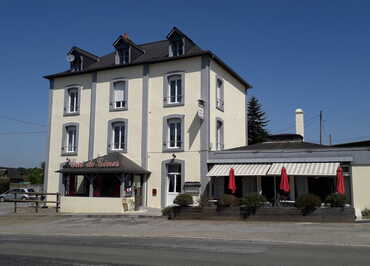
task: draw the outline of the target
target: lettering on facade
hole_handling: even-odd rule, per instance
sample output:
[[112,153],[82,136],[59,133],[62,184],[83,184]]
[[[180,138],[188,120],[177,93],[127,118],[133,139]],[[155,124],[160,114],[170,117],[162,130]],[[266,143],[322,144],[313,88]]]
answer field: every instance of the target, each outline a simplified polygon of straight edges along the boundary
[[110,168],[119,167],[120,165],[118,161],[110,161],[98,160],[94,160],[96,161],[80,162],[70,162],[70,161],[66,163],[65,168]]

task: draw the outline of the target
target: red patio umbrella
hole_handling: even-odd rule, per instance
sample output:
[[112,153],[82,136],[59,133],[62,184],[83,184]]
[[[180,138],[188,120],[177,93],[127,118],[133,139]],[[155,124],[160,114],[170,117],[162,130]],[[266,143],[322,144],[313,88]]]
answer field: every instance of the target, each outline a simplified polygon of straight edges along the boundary
[[235,193],[236,189],[235,176],[235,172],[233,168],[231,168],[229,172],[229,180],[228,189],[231,190],[232,193]]
[[340,167],[339,166],[337,170],[336,183],[336,192],[340,194],[345,194],[345,187],[344,182],[343,169]]
[[281,171],[280,189],[281,190],[287,193],[288,192],[290,191],[289,180],[286,170],[286,169],[284,166]]

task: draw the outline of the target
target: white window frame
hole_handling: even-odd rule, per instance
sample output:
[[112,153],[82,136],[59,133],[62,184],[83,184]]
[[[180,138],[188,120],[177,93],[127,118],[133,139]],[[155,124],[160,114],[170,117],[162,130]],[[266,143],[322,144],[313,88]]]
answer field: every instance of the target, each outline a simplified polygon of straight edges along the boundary
[[[119,151],[117,152],[127,153],[128,141],[128,120],[123,118],[117,118],[109,121],[108,122],[107,144],[107,152],[114,152]],[[119,140],[118,145],[115,145],[116,132],[115,128],[117,128],[118,127],[122,128],[121,129],[118,134],[119,134],[118,139]]]
[[217,76],[216,79],[216,108],[222,111],[224,111],[224,80],[220,77]]
[[224,131],[223,133],[224,127],[224,123],[221,119],[217,118],[216,121],[216,149],[217,151],[225,149],[224,148]]
[[[113,83],[113,103],[114,109],[122,109],[126,108],[126,104],[127,104],[125,99],[126,99],[127,83],[125,80],[121,80]],[[117,101],[116,95],[118,91],[118,90],[122,90],[122,97],[121,101]],[[117,84],[122,84],[123,82],[123,87],[121,88],[116,88]]]
[[[125,150],[126,144],[126,126],[124,122],[114,122],[116,123],[112,123],[112,133],[111,131],[112,136],[111,141],[112,139],[111,147],[112,151],[120,151]],[[116,146],[116,141],[115,143],[116,137],[116,128],[119,128],[118,145],[118,149]]]
[[[178,172],[168,172],[167,177],[168,175],[168,179],[167,192],[170,193],[181,193],[182,191],[182,179],[181,172],[182,171]],[[173,191],[170,191],[170,178],[173,177]],[[178,182],[180,182],[180,186],[178,187]],[[181,168],[181,164],[179,164],[179,165]],[[179,188],[179,192],[178,189],[176,188]],[[181,169],[180,167],[180,171]]]
[[[185,116],[181,114],[172,114],[174,115],[170,115],[163,117],[163,152],[182,152],[184,151],[185,143],[185,130],[184,132],[185,124],[184,126],[185,120]],[[171,133],[173,138],[174,141],[171,142]]]
[[66,86],[64,89],[64,116],[76,116],[80,114],[81,97],[82,85],[73,84],[72,85]]
[[77,149],[76,145],[77,131],[77,130],[75,126],[67,126],[66,129],[66,152],[69,153],[75,153]]
[[[167,104],[178,104],[182,103],[183,91],[183,80],[181,75],[179,74],[175,74],[168,77],[168,85]],[[174,95],[172,95],[172,87],[171,87],[173,83],[175,84],[174,93]],[[180,87],[179,85],[180,82]],[[180,94],[179,92],[180,90]]]
[[[120,77],[112,80],[111,79],[110,86],[110,93],[109,110],[110,112],[121,111],[127,111],[128,109],[128,92],[129,80],[125,78],[121,77]],[[115,97],[116,93],[116,91],[115,87],[117,83],[121,83],[122,82],[124,83],[123,94],[123,101],[121,101],[122,106],[120,107],[118,107]]]
[[63,125],[62,142],[62,156],[68,156],[77,155],[78,150],[78,146],[79,140],[78,142],[79,134],[79,124],[77,123],[68,123]]
[[[67,112],[71,114],[77,113],[79,109],[79,92],[78,88],[71,88],[69,89],[68,90],[68,105]],[[74,97],[71,96],[75,95],[74,96]],[[74,108],[71,107],[73,106]]]
[[[167,148],[170,149],[180,149],[182,145],[182,140],[183,138],[181,130],[182,126],[182,122],[181,119],[175,118],[173,118],[168,120],[168,131],[167,138],[168,136],[167,143]],[[171,129],[172,129],[174,130],[174,141],[171,141]],[[174,127],[172,128],[171,127],[171,125],[174,125]],[[174,145],[171,145],[172,142],[174,142]]]

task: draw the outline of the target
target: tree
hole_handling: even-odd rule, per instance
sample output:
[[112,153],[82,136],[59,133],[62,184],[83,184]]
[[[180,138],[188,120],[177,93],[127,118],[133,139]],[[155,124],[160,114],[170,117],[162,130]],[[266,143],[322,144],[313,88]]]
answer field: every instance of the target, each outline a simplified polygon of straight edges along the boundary
[[266,115],[264,111],[262,109],[262,105],[261,105],[256,97],[252,96],[248,104],[248,144],[254,144],[259,143],[265,141],[269,134],[266,128],[268,124],[269,120],[266,120]]
[[31,169],[27,169],[27,178],[31,184],[42,184],[43,182],[43,176],[44,174],[42,168],[29,168]]

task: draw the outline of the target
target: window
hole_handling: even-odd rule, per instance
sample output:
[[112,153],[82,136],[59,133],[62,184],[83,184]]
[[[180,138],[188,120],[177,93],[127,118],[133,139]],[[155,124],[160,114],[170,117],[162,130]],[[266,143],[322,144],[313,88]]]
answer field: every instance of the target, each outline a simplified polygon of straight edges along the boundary
[[169,151],[167,152],[176,151],[183,151],[184,149],[184,116],[182,115],[170,115],[164,118],[163,135],[163,147],[164,145],[163,151]]
[[82,56],[74,55],[73,54],[74,58],[73,62],[71,62],[71,70],[72,72],[79,71],[83,70],[83,58]]
[[222,111],[224,110],[224,91],[223,80],[221,78],[217,78],[216,81],[216,108]]
[[74,126],[70,126],[66,128],[67,133],[66,135],[67,139],[66,141],[67,145],[66,150],[68,153],[72,153],[76,151],[76,127]]
[[62,151],[62,155],[77,155],[78,143],[78,124],[74,123],[70,123],[65,125],[64,124],[63,136]]
[[109,106],[110,111],[120,111],[127,110],[128,108],[128,82],[126,79],[120,78],[112,81],[111,80],[110,91],[110,108]]
[[127,64],[131,62],[129,62],[130,60],[130,52],[129,48],[125,48],[127,49],[123,49],[119,50],[119,60],[120,64]]
[[73,84],[68,86],[64,89],[64,116],[74,116],[79,115],[80,111],[80,107],[81,91],[82,86]]
[[112,151],[127,152],[127,120],[125,119],[114,119],[109,122],[108,127],[108,152]]
[[169,77],[169,83],[168,81],[169,86],[168,91],[168,103],[180,103],[182,100],[182,83],[181,76],[179,75],[176,75]]
[[172,56],[180,56],[184,54],[184,47],[183,40],[176,40],[178,41],[173,41],[171,45]]
[[184,74],[182,73],[180,74],[173,74],[165,76],[164,93],[164,106],[174,106],[183,105],[184,103]]
[[125,147],[125,127],[124,123],[120,122],[112,124],[112,135],[113,133],[112,140],[112,150],[123,150]]
[[182,184],[181,175],[181,165],[179,164],[169,164],[168,167],[168,192],[172,192],[181,193]]
[[77,113],[79,108],[79,100],[78,89],[76,88],[72,88],[68,90],[68,101],[67,112],[70,113]]
[[216,123],[216,150],[222,150],[224,149],[223,130],[223,122],[221,120],[217,120]]
[[118,81],[120,82],[115,82],[113,86],[114,86],[113,91],[114,104],[114,108],[116,108],[117,109],[126,107],[125,95],[126,87],[126,82],[124,81]]
[[180,148],[181,146],[181,139],[182,141],[181,132],[181,120],[177,119],[172,119],[168,120],[168,148]]

